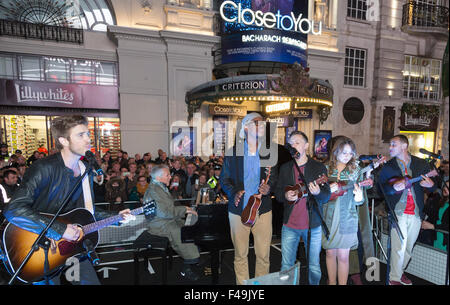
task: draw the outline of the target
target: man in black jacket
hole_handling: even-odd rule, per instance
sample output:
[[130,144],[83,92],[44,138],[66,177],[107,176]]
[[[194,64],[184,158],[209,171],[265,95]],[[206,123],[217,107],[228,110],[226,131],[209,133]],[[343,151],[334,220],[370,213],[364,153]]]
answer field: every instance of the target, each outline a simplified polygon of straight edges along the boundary
[[[256,259],[255,268],[255,278],[269,273],[270,261],[269,256],[272,237],[272,204],[269,191],[274,189],[276,178],[276,169],[278,146],[272,145],[267,155],[263,152],[265,148],[265,122],[260,114],[254,112],[244,116],[239,133],[239,139],[231,151],[226,152],[221,173],[219,179],[219,183],[229,199],[228,207],[231,237],[235,249],[234,266],[237,284],[241,285],[249,278],[248,261],[249,239],[251,233],[253,234]],[[253,226],[245,225],[241,222],[241,215],[252,194],[256,196],[262,201]],[[261,182],[267,178],[265,168],[267,166],[276,166],[271,168],[271,175],[267,185]]]
[[[378,182],[387,203],[395,213],[398,220],[398,225],[404,238],[402,241],[394,228],[391,229],[391,249],[389,283],[391,285],[412,285],[412,282],[406,276],[404,272],[410,260],[413,248],[419,233],[421,225],[421,221],[424,217],[423,211],[424,207],[424,188],[427,188],[432,193],[436,187],[433,181],[429,177],[425,176],[430,170],[429,164],[424,160],[411,155],[408,151],[409,142],[406,136],[402,135],[396,135],[390,141],[390,156],[393,158],[385,164],[379,173]],[[414,177],[422,177],[422,181],[415,183],[409,188],[404,178],[396,181],[398,182],[389,182],[393,178],[402,178],[407,175]]]
[[[320,178],[326,178],[327,172],[326,167],[321,163],[310,158],[307,154],[309,145],[307,136],[302,131],[294,131],[290,136],[288,142],[296,151],[294,159],[282,165],[279,171],[277,184],[275,194],[278,202],[284,202],[284,209],[282,233],[281,239],[282,255],[282,265],[281,270],[285,270],[294,265],[297,255],[297,251],[300,238],[303,238],[307,250],[309,245],[308,267],[309,272],[308,276],[310,285],[319,285],[321,277],[320,260],[322,233],[321,221],[320,216],[322,212],[322,204],[326,203],[330,196],[330,188],[328,184],[315,181]],[[305,196],[294,190],[285,191],[286,186],[293,186],[301,182],[305,188],[307,187],[317,203],[315,206],[309,197],[306,189],[303,190]],[[307,242],[308,229],[311,229],[311,234],[310,241]],[[303,181],[302,175],[306,181]],[[297,171],[300,170],[301,174]]]
[[[66,197],[76,183],[79,176],[83,174],[87,166],[80,158],[90,149],[90,141],[87,117],[78,115],[55,118],[52,122],[51,130],[57,146],[61,151],[44,159],[33,162],[32,166],[26,171],[23,181],[5,208],[4,215],[9,222],[21,228],[34,233],[39,234],[49,222],[50,218],[44,217],[40,213],[55,214]],[[93,175],[91,171],[91,175],[85,177],[62,212],[66,213],[76,208],[84,207],[100,219],[113,215],[105,212],[94,212]],[[47,232],[46,237],[56,241],[62,239],[69,241],[77,241],[82,235],[82,228],[74,224],[66,224],[56,220]],[[75,281],[76,284],[100,284],[95,271],[90,262],[84,257],[80,257],[80,279]],[[128,221],[132,216],[129,209],[120,212],[124,221]],[[55,275],[51,280],[51,284],[59,284],[59,277]],[[35,284],[43,284],[43,281]]]

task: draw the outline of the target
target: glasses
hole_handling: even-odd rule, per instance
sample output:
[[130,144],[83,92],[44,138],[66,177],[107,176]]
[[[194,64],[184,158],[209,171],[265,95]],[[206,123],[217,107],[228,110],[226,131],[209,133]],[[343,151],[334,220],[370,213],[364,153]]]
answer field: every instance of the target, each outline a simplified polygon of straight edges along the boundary
[[252,123],[258,126],[264,126],[266,125],[266,121],[260,120],[254,120],[250,122],[249,123],[249,124]]

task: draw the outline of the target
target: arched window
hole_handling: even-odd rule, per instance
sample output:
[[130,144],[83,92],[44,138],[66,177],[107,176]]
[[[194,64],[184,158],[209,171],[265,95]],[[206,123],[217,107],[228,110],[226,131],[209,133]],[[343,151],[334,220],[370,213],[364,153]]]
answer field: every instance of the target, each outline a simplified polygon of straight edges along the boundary
[[116,23],[112,10],[106,0],[16,0],[0,1],[0,19],[38,24],[51,25],[83,29],[97,31],[107,31],[107,25],[115,25]]

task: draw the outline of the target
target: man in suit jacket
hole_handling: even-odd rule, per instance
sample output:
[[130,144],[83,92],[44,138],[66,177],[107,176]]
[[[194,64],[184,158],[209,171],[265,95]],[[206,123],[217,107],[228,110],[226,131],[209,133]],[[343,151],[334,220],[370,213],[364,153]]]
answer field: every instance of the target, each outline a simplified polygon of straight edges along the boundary
[[193,214],[197,215],[196,211],[186,206],[175,206],[174,199],[170,193],[168,188],[171,178],[169,167],[163,164],[153,166],[151,174],[152,179],[148,188],[144,195],[143,202],[147,202],[153,199],[156,203],[157,207],[156,215],[148,224],[148,230],[151,234],[168,238],[172,247],[184,260],[183,268],[180,274],[189,281],[196,281],[200,277],[194,265],[198,264],[200,256],[197,246],[193,243],[182,243],[181,238],[181,228],[184,224],[183,217],[187,214]]

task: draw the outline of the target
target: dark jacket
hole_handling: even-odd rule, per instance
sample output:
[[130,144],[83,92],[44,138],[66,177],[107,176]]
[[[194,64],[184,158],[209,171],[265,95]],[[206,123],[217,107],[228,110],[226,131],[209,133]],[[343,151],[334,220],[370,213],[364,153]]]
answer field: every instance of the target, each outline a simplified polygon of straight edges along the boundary
[[[387,203],[395,212],[395,207],[401,198],[402,192],[397,195],[394,188],[388,182],[391,178],[403,176],[403,172],[398,165],[396,158],[393,158],[387,162],[380,171],[377,179],[378,187],[381,193],[384,194]],[[430,167],[427,161],[411,155],[411,161],[410,166],[411,172],[413,178],[426,174],[430,171]],[[423,219],[424,215],[423,211],[424,207],[424,188],[420,185],[420,181],[413,184],[416,200],[415,202],[419,208],[420,218]],[[434,186],[427,189],[432,193],[436,188],[436,183]]]
[[[40,216],[38,212],[53,214],[57,212],[66,197],[70,192],[72,188],[69,177],[73,177],[73,171],[65,166],[61,153],[56,153],[33,163],[32,165],[26,172],[22,183],[17,190],[9,203],[5,206],[4,215],[8,221],[17,226],[37,234],[41,232],[49,222],[50,218]],[[58,241],[62,236],[66,229],[66,224],[56,220],[46,235],[47,237]],[[80,197],[75,202],[69,201],[62,213],[66,213],[76,208],[84,207],[84,201],[82,191]],[[94,216],[99,220],[113,215],[110,213],[97,211]],[[93,172],[89,175],[91,191],[91,195],[94,196],[93,187]]]
[[[439,219],[439,211],[441,207],[441,200],[444,200],[439,193],[435,192],[429,197],[425,205],[424,210],[424,214],[428,216],[426,220],[434,225],[436,229],[440,230],[449,231],[449,214],[448,207],[445,211],[442,216],[441,222],[438,226],[437,222]],[[431,240],[436,240],[436,230],[430,230]],[[444,234],[444,245],[448,245],[448,234]],[[448,197],[447,200],[448,202]]]
[[[238,146],[234,146],[231,150],[227,151],[225,155],[219,180],[221,186],[228,198],[228,211],[233,214],[241,215],[243,208],[242,198],[236,208],[234,201],[236,193],[244,189],[244,172],[243,174],[244,169],[243,142],[240,140]],[[272,210],[272,202],[270,193],[274,191],[277,179],[279,165],[275,162],[274,166],[271,167],[271,172],[268,184],[270,187],[270,192],[266,195],[262,196],[262,202],[259,210],[259,214],[263,214]],[[260,179],[267,179],[265,167],[260,167]],[[260,149],[260,160],[269,160],[271,154],[261,155],[262,151]],[[278,152],[278,147],[272,143],[272,147],[276,147]]]
[[[284,204],[283,224],[287,224],[292,211],[294,207],[294,204],[289,204],[285,198],[285,187],[295,185],[294,164],[294,160],[292,160],[281,165],[278,175],[278,179],[275,192],[276,199]],[[304,176],[306,180],[306,185],[315,180],[322,174],[327,174],[326,168],[323,164],[308,157],[308,161],[305,165]],[[322,212],[322,205],[328,201],[330,197],[330,188],[328,184],[324,184],[320,186],[321,191],[315,198],[321,214]],[[310,223],[311,228],[315,228],[321,225],[320,217],[317,210],[313,208],[312,213],[312,217]],[[308,203],[311,204],[311,198],[308,198]]]

